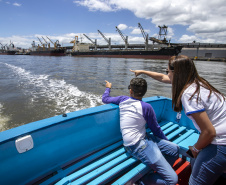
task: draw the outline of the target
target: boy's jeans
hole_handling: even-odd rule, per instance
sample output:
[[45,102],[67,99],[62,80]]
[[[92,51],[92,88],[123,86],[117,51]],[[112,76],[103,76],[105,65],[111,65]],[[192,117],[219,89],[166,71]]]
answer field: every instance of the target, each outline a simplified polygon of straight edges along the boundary
[[145,164],[147,165],[155,171],[158,173],[152,173],[146,176],[143,180],[144,184],[161,185],[175,185],[178,181],[178,177],[172,167],[171,167],[179,156],[179,146],[169,141],[150,135],[150,138],[141,140],[133,146],[129,146],[125,147],[129,154],[130,154],[134,157],[140,160]]
[[[192,185],[212,185],[219,177],[222,173],[226,171],[226,145],[215,145],[211,144],[206,147],[198,154],[197,158],[192,160],[192,173],[189,180],[189,184]],[[194,161],[194,166],[193,164]]]

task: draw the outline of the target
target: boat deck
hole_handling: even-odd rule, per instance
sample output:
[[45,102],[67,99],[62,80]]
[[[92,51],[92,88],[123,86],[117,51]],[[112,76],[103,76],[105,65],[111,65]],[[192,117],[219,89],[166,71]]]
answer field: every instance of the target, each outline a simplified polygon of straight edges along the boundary
[[[81,160],[69,165],[69,166],[59,170],[58,173],[41,183],[43,185],[56,183],[57,185],[68,184],[72,185],[83,184],[95,185],[98,184],[111,184],[116,185],[129,184],[133,184],[139,179],[143,176],[151,171],[151,169],[139,161],[128,155],[127,155],[125,150],[122,144],[122,140],[115,143],[96,152]],[[160,125],[164,133],[170,141],[174,142],[180,146],[180,157],[175,163],[173,167],[179,177],[179,185],[187,184],[191,171],[190,159],[185,153],[190,145],[193,145],[197,140],[200,135],[194,131],[196,130],[189,129],[176,123],[165,121],[161,121]],[[223,185],[226,181],[226,179],[221,179]],[[150,129],[146,130],[151,134]],[[221,183],[218,180],[217,184]]]

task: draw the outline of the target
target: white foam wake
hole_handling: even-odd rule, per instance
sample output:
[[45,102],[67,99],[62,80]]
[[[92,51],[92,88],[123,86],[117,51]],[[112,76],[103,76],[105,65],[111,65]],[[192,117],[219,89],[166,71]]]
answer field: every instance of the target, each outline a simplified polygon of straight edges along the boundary
[[2,111],[3,113],[3,106],[0,102],[0,132],[5,130],[9,128],[7,128],[7,122],[11,119],[9,117],[3,116]]
[[38,101],[41,97],[55,102],[56,111],[58,112],[60,110],[66,113],[69,112],[96,106],[102,104],[101,97],[94,94],[89,93],[81,91],[78,88],[71,84],[67,84],[64,80],[49,79],[49,75],[36,75],[20,67],[15,66],[10,64],[5,64],[12,69],[15,74],[19,77],[19,82],[20,88],[22,88],[24,92],[32,97],[31,101],[34,103]]

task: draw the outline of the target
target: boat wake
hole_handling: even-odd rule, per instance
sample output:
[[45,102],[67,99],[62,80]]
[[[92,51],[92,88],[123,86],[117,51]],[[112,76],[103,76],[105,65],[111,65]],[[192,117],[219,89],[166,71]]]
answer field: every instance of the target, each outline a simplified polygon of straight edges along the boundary
[[50,79],[50,75],[39,75],[31,74],[31,72],[19,67],[9,64],[4,64],[13,70],[14,74],[18,76],[18,82],[19,80],[18,86],[22,89],[24,93],[30,97],[31,104],[35,104],[40,102],[40,101],[44,103],[44,106],[51,102],[53,103],[55,108],[56,114],[66,113],[83,109],[96,106],[102,104],[101,96],[96,95],[91,93],[80,91],[78,88],[71,84],[68,84],[63,80]]
[[9,129],[7,126],[7,124],[10,119],[9,117],[4,116],[2,112],[3,112],[3,108],[4,108],[2,104],[0,102],[0,132],[5,130]]

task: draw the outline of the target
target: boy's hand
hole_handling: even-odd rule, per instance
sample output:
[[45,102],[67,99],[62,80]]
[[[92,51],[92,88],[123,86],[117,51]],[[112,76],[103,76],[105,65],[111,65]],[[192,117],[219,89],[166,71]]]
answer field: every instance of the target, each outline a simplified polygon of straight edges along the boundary
[[106,84],[106,88],[111,88],[112,87],[112,83],[109,82],[105,80]]

